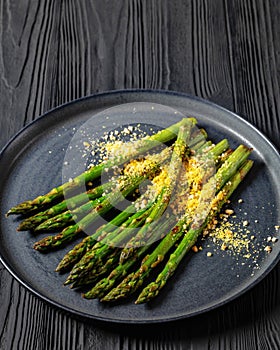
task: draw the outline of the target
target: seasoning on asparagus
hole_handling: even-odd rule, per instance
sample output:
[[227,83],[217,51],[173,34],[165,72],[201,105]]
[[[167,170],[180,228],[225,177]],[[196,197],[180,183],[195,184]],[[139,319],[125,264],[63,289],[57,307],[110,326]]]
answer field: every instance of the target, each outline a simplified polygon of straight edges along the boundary
[[141,246],[146,243],[147,240],[151,231],[149,229],[150,225],[148,224],[160,218],[161,218],[166,209],[169,204],[172,195],[176,186],[178,177],[181,170],[188,145],[192,126],[192,122],[189,122],[179,128],[178,136],[175,142],[171,159],[169,164],[167,167],[166,175],[162,181],[163,182],[161,190],[156,200],[156,204],[151,213],[146,219],[146,223],[135,236],[131,238],[122,251],[120,259],[121,263],[122,263],[135,253],[137,247]]
[[[116,165],[120,165],[131,159],[151,150],[159,145],[159,143],[165,143],[175,138],[180,126],[184,123],[186,118],[183,118],[182,120],[166,128],[151,136],[146,137],[136,142],[131,154],[126,154],[124,155],[121,153],[117,156],[92,167],[70,181],[52,189],[51,191],[44,195],[39,196],[32,200],[25,201],[9,210],[7,215],[16,214],[25,214],[45,207],[45,205],[49,205],[55,201],[63,198],[65,191],[69,192],[82,186],[87,183],[96,179],[101,175],[104,170]],[[194,123],[195,119],[193,119]]]
[[[167,176],[161,183],[162,189],[158,199],[158,202],[151,214],[147,219],[147,221],[151,222],[160,218],[163,213],[166,209],[169,203],[170,199],[178,180],[178,176],[181,169],[181,164],[185,154],[188,139],[184,140],[186,136],[184,135],[183,130],[180,134],[180,128],[179,130],[178,137],[175,143],[174,148],[168,170],[167,171]],[[122,263],[135,253],[138,248],[146,243],[153,231],[149,229],[149,225],[145,225],[140,230],[127,244],[122,251],[120,258],[120,262]],[[223,153],[228,147],[228,141],[225,139],[211,149],[203,154],[204,165],[206,158],[209,162],[207,162],[208,169],[214,169],[213,164],[208,164],[211,162],[214,163],[219,155]]]
[[56,249],[63,244],[67,243],[73,240],[76,236],[82,232],[84,232],[93,225],[100,216],[105,214],[114,207],[121,202],[124,201],[125,197],[132,193],[144,180],[155,173],[158,169],[160,165],[157,163],[150,165],[149,169],[147,168],[143,175],[126,178],[119,184],[119,188],[115,191],[110,192],[107,197],[103,200],[101,204],[97,206],[88,214],[84,217],[77,223],[73,225],[67,227],[60,233],[56,235],[47,236],[34,244],[34,249],[45,252],[52,249]]
[[[177,139],[175,143],[170,163],[169,172],[166,181],[169,183],[161,189],[160,194],[156,197],[155,204],[146,219],[145,223],[135,237],[143,236],[147,232],[153,221],[160,217],[165,210],[169,202],[173,189],[175,186],[179,172],[180,172],[182,163],[184,158],[188,143],[192,126],[192,122],[187,119],[185,123],[180,127]],[[93,265],[99,266],[102,262],[100,255],[90,251],[84,256],[71,273],[66,283],[71,283],[78,278],[80,278],[89,272]],[[110,244],[119,245],[124,239],[128,240],[128,234],[123,230],[121,237],[122,238],[114,236]],[[130,250],[130,255],[134,254],[134,248],[132,253]],[[99,265],[97,265],[97,258],[99,258]],[[107,246],[103,251],[108,251]],[[133,236],[129,241],[130,243],[133,239]]]
[[[153,252],[146,258],[144,258],[140,268],[136,271],[128,275],[122,282],[103,297],[102,301],[114,301],[125,297],[131,294],[141,287],[153,268],[157,266],[164,258],[168,252],[183,235],[192,221],[192,218],[187,215],[180,219],[174,227],[160,242]],[[244,146],[242,147],[238,147],[227,160],[218,170],[214,176],[218,180],[216,183],[217,188],[216,192],[219,192],[224,184],[235,174],[237,170],[244,162],[250,154],[251,150]],[[237,158],[236,154],[240,155]],[[231,163],[234,162],[234,167]]]
[[222,207],[227,201],[237,187],[252,167],[254,161],[247,160],[243,166],[234,174],[214,199],[212,203],[211,210],[207,217],[201,225],[192,227],[186,232],[182,240],[174,252],[171,254],[169,259],[164,268],[155,281],[150,283],[147,287],[145,287],[136,300],[136,304],[144,303],[149,301],[153,298],[157,296],[168,280],[174,273],[177,267],[183,258],[192,247],[208,224],[213,220],[220,211]]

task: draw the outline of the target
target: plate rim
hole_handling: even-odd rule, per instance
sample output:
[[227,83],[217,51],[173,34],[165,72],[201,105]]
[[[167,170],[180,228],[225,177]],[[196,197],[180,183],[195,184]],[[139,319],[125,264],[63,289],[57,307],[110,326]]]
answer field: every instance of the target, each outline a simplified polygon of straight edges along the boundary
[[95,93],[78,98],[61,104],[48,110],[34,119],[24,126],[17,131],[3,146],[0,151],[0,158],[2,155],[13,141],[22,133],[27,129],[49,115],[60,110],[64,108],[75,104],[81,102],[95,98],[104,96],[113,95],[135,93],[165,94],[188,98],[217,108],[225,112],[230,113],[236,118],[240,121],[245,123],[257,133],[265,141],[273,148],[276,153],[280,156],[280,151],[274,143],[262,132],[253,124],[236,113],[214,102],[208,100],[201,97],[182,92],[172,90],[158,89],[123,89],[111,90],[100,92]]

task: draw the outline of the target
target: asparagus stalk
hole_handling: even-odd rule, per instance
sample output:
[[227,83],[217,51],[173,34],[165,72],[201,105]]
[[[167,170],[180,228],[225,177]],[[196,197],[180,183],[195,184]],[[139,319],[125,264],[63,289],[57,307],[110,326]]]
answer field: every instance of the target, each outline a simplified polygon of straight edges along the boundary
[[[93,167],[76,177],[71,182],[67,182],[53,189],[49,192],[34,199],[25,201],[12,208],[8,211],[7,215],[16,214],[24,214],[34,210],[35,209],[37,210],[42,208],[46,205],[49,205],[57,200],[61,200],[65,192],[68,192],[78,188],[87,183],[94,180],[100,176],[104,170],[113,167],[111,166],[121,165],[132,158],[144,153],[156,147],[161,143],[165,143],[175,138],[180,126],[185,122],[186,118],[183,118],[182,120],[153,135],[138,141],[134,150],[131,154],[126,154],[124,155],[121,153],[117,156]],[[195,122],[195,119],[191,119]]]
[[[36,232],[43,231],[55,231],[69,225],[72,221],[77,221],[78,218],[87,214],[96,204],[88,202],[81,207],[76,209],[73,211],[69,210],[50,218],[39,225],[35,229]],[[183,127],[184,132],[183,136],[190,135],[190,132],[193,125],[191,120],[186,119],[185,123],[180,127],[178,138],[181,130]],[[166,156],[169,154],[165,152],[167,150],[163,150],[154,160],[155,157],[149,157],[152,159],[160,164],[161,162],[166,160]],[[180,155],[180,150],[178,144],[182,144],[181,143],[182,136],[180,136],[179,141],[176,141],[172,154]],[[175,164],[171,170],[173,174],[174,170],[178,173],[177,166],[180,170],[179,164]],[[179,159],[180,159],[184,156],[182,155]],[[146,171],[143,169],[142,173]],[[166,205],[169,203],[167,201]],[[159,210],[157,208],[156,212]],[[171,162],[172,165],[172,159]]]
[[63,244],[67,243],[73,240],[76,236],[90,227],[100,216],[105,214],[111,209],[119,203],[123,201],[125,197],[132,193],[139,185],[142,182],[148,177],[155,173],[161,164],[157,163],[151,165],[150,168],[146,170],[143,175],[139,176],[130,177],[126,179],[120,184],[120,188],[108,194],[101,204],[97,206],[88,214],[84,217],[77,223],[73,225],[67,227],[60,233],[54,236],[48,236],[42,239],[34,244],[34,249],[46,252],[47,250],[56,249]]
[[[107,293],[119,282],[121,278],[124,278],[135,264],[143,257],[146,252],[150,249],[151,245],[149,244],[143,246],[134,253],[136,254],[122,264],[120,263],[111,271],[109,275],[100,280],[93,288],[83,295],[86,299],[101,298]],[[169,228],[173,222],[173,218],[169,218],[160,225],[156,225],[158,226],[154,229],[162,233],[164,235]]]
[[[65,284],[73,283],[71,287],[78,287],[95,282],[101,276],[106,272],[107,273],[111,271],[117,264],[119,257],[121,249],[115,245],[121,244],[122,240],[132,235],[137,227],[143,225],[148,214],[147,212],[141,217],[135,218],[128,226],[121,229],[119,235],[115,236],[110,245],[103,244],[97,245],[97,249],[93,249],[86,253],[79,263],[75,265]],[[115,265],[108,266],[107,270],[104,267],[109,259],[111,259],[112,263],[114,262]],[[79,268],[84,267],[84,270]]]
[[123,224],[126,220],[134,214],[136,210],[135,205],[134,203],[131,205],[115,217],[108,223],[103,225],[96,230],[94,234],[86,237],[72,249],[66,254],[60,262],[55,271],[65,271],[74,266],[74,264],[78,262],[84,254],[88,251],[95,245],[97,241],[104,238],[110,232],[114,231],[118,227]]
[[192,247],[195,243],[197,239],[203,231],[212,220],[220,211],[222,207],[226,202],[243,179],[249,171],[253,165],[253,161],[247,160],[245,163],[229,181],[225,185],[214,200],[212,206],[216,208],[211,210],[203,224],[197,228],[192,228],[187,232],[178,246],[175,251],[171,254],[169,259],[161,273],[158,276],[154,282],[152,282],[145,288],[143,290],[138,297],[136,304],[144,303],[149,301],[158,295],[160,290],[164,287],[168,280],[174,273],[177,267],[183,258]]
[[137,234],[137,235],[131,238],[122,251],[120,258],[120,262],[122,263],[133,255],[137,249],[139,247],[145,244],[151,233],[150,227],[152,227],[148,224],[160,218],[165,211],[169,204],[172,195],[176,186],[179,173],[180,173],[189,141],[192,124],[193,123],[189,122],[179,128],[178,136],[175,142],[171,159],[167,172],[167,178],[165,182],[162,186],[162,190],[157,199],[156,204],[150,215],[147,217],[146,222],[147,225],[144,225]]
[[[130,213],[135,212],[137,203],[142,203],[143,199],[142,195],[135,203],[131,205],[131,206],[121,213],[114,219],[110,222],[98,229],[94,234],[83,239],[83,241],[75,246],[74,248],[67,253],[58,266],[56,270],[59,271],[63,271],[73,267],[74,264],[78,262],[85,253],[86,252],[93,247],[96,242],[96,240],[100,240],[104,238],[104,234],[110,232],[115,226],[119,226],[123,222],[130,216]],[[194,148],[196,147],[196,143],[194,140]]]
[[142,225],[149,214],[152,205],[148,204],[144,209],[138,211],[129,218],[119,227],[111,233],[108,234],[105,240],[97,242],[81,259],[73,268],[65,283],[65,284],[69,284],[91,273],[91,276],[95,274],[99,271],[103,264],[105,258],[111,253],[115,251],[119,250],[119,247],[126,238],[134,233],[134,229]]
[[80,206],[90,200],[92,201],[102,196],[102,194],[107,192],[112,189],[116,182],[110,181],[87,191],[88,192],[78,194],[78,195],[69,198],[57,204],[50,208],[45,210],[25,219],[25,220],[21,222],[18,228],[18,231],[28,230],[32,230],[39,225],[45,221],[62,213],[68,210],[68,209],[72,209]]
[[[133,272],[129,275],[116,287],[109,292],[101,301],[111,301],[126,297],[137,290],[148,276],[152,269],[162,261],[167,253],[182,236],[187,228],[189,227],[190,219],[188,214],[178,221],[178,223],[173,228],[161,241],[152,253],[144,259],[140,268],[135,272]],[[229,157],[225,165],[220,167],[214,177],[220,180],[216,182],[217,188],[216,192],[220,191],[222,187],[236,172],[238,168],[242,165],[249,155],[251,150],[244,146],[245,147],[238,147]],[[240,156],[236,157],[236,152]],[[232,162],[236,162],[233,167]],[[196,220],[196,225],[200,222]],[[243,157],[245,153],[247,157]],[[219,175],[222,173],[223,176]]]
[[60,214],[45,221],[34,229],[35,232],[46,231],[55,231],[60,230],[80,220],[86,215],[91,212],[94,208],[98,206],[105,200],[106,196],[103,196],[93,201],[90,201],[77,208],[73,210],[68,210]]
[[97,240],[102,240],[106,234],[116,228],[115,226],[120,226],[131,214],[138,210],[136,207],[138,204],[143,202],[143,196],[142,196],[134,202],[132,205],[122,212],[110,222],[105,225],[99,228],[93,235],[85,237],[82,242],[76,245],[73,249],[68,252],[59,264],[56,271],[63,271],[67,270],[72,267],[80,260],[82,256],[94,246]]
[[186,225],[186,219],[181,219],[163,239],[151,254],[146,256],[142,261],[141,266],[137,271],[131,273],[126,277],[114,288],[100,300],[102,301],[109,302],[124,298],[128,296],[137,290],[143,283],[146,278],[149,274],[151,270],[157,266],[164,258],[164,256],[181,236],[182,236],[183,226]]
[[230,176],[236,172],[242,163],[244,163],[252,151],[253,150],[249,148],[244,145],[240,144],[236,149],[226,160],[221,166],[218,170],[215,177],[216,181],[217,192],[226,182],[227,182]]
[[[220,164],[220,158],[226,159],[223,153],[227,153],[228,148],[229,144],[228,145],[228,140],[224,139],[215,145],[211,145],[212,148],[204,149],[203,154],[200,154],[203,160],[203,165],[205,161],[211,168],[215,168],[215,164],[219,160]],[[142,244],[145,244],[152,234],[152,238],[149,243],[151,243],[161,238],[158,233],[153,223],[147,229],[148,232],[144,231],[146,235],[146,239],[142,241]],[[211,184],[204,185],[204,189],[203,192],[207,194],[201,197],[201,201],[205,203],[207,198],[212,195],[214,195],[213,191],[210,187],[214,188],[215,182],[215,177]],[[179,188],[178,194],[183,190],[180,196],[188,197],[189,187],[189,182],[183,184],[183,187],[179,185],[178,190]],[[122,252],[120,261],[123,263],[125,259],[122,259],[122,254],[126,254],[126,248],[125,246]],[[177,198],[177,194],[175,194],[172,203],[176,203]],[[210,171],[210,175],[204,176],[204,180],[206,181],[207,177],[211,175],[212,171]],[[199,207],[200,209],[204,209],[205,205]],[[183,214],[180,212],[176,214],[177,216]],[[206,173],[205,169],[200,169]],[[176,215],[173,212],[171,215]],[[139,247],[141,244],[140,240]]]
[[[26,219],[19,225],[18,230],[32,229],[36,229],[36,231],[49,231],[61,229],[71,222],[72,217],[71,214],[75,215],[76,214],[66,210],[76,208],[85,203],[101,196],[105,193],[107,193],[115,187],[119,185],[117,183],[130,175],[126,174],[106,183],[89,190],[88,191],[69,198],[46,210]],[[169,147],[156,154],[150,155],[146,157],[146,163],[152,162],[162,164],[168,159],[171,153],[171,147]],[[83,214],[90,205],[85,206],[79,210],[77,208],[77,212]],[[142,168],[138,169],[139,176],[146,171],[146,167],[145,164]],[[74,221],[78,221],[76,217]]]
[[105,263],[99,267],[98,273],[90,275],[74,281],[70,288],[72,289],[74,288],[78,288],[86,285],[95,283],[98,279],[102,278],[102,277],[110,272],[117,264],[119,260],[119,256],[120,250],[115,250],[117,251],[113,251],[110,255],[106,257],[106,261],[103,262]]
[[[181,163],[183,159],[186,148],[186,144],[184,144],[184,138],[185,136],[182,132],[181,135],[179,129],[178,138],[175,144],[174,149],[170,163],[169,171],[167,172],[171,175],[170,184],[172,185],[164,185],[160,196],[157,204],[151,214],[147,219],[147,221],[151,222],[160,218],[162,214],[166,209],[168,205],[173,191],[178,178]],[[135,253],[138,248],[146,243],[153,231],[149,225],[144,225],[140,230],[137,235],[132,238],[127,244],[121,252],[120,261],[122,263]],[[224,139],[204,154],[204,161],[206,158],[215,162],[219,155],[229,148],[228,140]]]
[[[167,206],[174,186],[176,182],[177,176],[181,168],[181,166],[186,149],[186,143],[189,139],[192,126],[192,121],[186,119],[185,123],[181,126],[179,130],[178,137],[175,143],[172,155],[169,172],[168,176],[170,176],[170,185],[164,187],[155,203],[155,205],[153,209],[146,219],[146,224],[140,230],[140,235],[145,234],[142,232],[147,232],[146,227],[151,227],[150,223],[155,219],[161,216],[161,213],[165,210]],[[92,251],[84,256],[71,273],[68,280],[71,281],[76,278],[80,278],[82,274],[86,274],[91,267],[96,256]],[[112,241],[112,245],[119,245],[124,239],[128,240],[128,235],[124,230],[121,235],[118,235],[115,239],[116,233]],[[79,276],[78,271],[81,271]],[[130,241],[134,239],[132,238]],[[106,252],[106,245],[105,250]]]

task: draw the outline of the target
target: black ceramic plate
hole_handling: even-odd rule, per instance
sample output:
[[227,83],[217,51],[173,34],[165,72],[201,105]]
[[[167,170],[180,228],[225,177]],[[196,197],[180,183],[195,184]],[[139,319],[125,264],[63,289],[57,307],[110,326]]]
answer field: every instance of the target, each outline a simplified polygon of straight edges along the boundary
[[[276,242],[270,254],[266,253],[263,249],[267,244],[267,236],[277,237],[278,233],[274,226],[280,223],[280,185],[278,180],[280,172],[280,156],[268,140],[252,126],[236,115],[214,104],[179,93],[150,91],[121,91],[101,94],[82,99],[55,109],[38,119],[20,132],[7,146],[2,152],[0,164],[1,170],[1,185],[0,189],[1,221],[0,252],[2,262],[17,280],[38,296],[54,305],[77,315],[97,320],[126,323],[147,323],[168,321],[192,316],[220,306],[243,293],[260,281],[275,265],[279,258],[280,244]],[[114,306],[104,305],[95,300],[84,300],[78,292],[62,286],[66,276],[54,272],[55,267],[69,247],[46,255],[33,250],[32,245],[37,238],[28,232],[17,232],[18,218],[4,216],[10,207],[22,201],[46,192],[60,182],[66,149],[76,131],[88,120],[101,111],[122,104],[141,102],[156,103],[172,107],[186,115],[193,115],[197,117],[199,126],[205,127],[211,139],[218,141],[227,136],[233,148],[240,142],[254,148],[252,157],[255,161],[254,169],[233,198],[232,205],[237,213],[238,221],[249,220],[251,234],[256,236],[254,245],[259,246],[258,251],[251,259],[238,259],[227,252],[222,252],[209,240],[202,243],[204,250],[183,261],[177,272],[155,300],[148,305],[134,305],[133,298]],[[171,114],[165,118],[151,111],[148,123],[154,125],[168,125],[181,118],[180,114]],[[113,120],[104,118],[104,124],[113,129]],[[215,252],[211,258],[206,256],[207,251]],[[125,123],[126,119],[121,116],[117,122]],[[245,201],[241,204],[237,202],[240,196]]]

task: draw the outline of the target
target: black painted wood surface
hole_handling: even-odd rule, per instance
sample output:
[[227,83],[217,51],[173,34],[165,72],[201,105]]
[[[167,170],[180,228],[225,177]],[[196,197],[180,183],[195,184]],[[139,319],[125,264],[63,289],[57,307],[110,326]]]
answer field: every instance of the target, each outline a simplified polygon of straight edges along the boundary
[[[176,90],[199,96],[219,104],[237,113],[253,124],[266,135],[280,149],[280,96],[279,92],[280,66],[280,5],[278,0],[90,0],[43,0],[0,0],[0,148],[4,145],[17,131],[46,111],[65,102],[100,91],[128,88],[146,88]],[[0,350],[20,349],[114,349],[280,349],[280,265],[278,264],[266,278],[249,292],[223,307],[203,315],[175,323],[148,327],[115,327],[91,323],[76,319],[44,303],[21,286],[4,268],[0,266]]]

